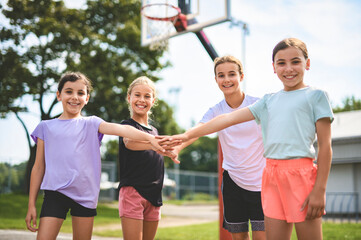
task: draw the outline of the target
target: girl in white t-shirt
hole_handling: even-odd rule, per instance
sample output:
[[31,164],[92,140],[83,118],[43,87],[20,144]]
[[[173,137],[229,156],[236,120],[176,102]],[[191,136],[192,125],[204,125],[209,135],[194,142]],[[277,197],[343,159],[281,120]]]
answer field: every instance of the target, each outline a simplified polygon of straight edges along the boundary
[[[223,157],[223,161],[222,168],[224,168],[222,186],[222,191],[224,211],[223,218],[223,227],[231,233],[233,239],[249,239],[249,222],[251,223],[253,239],[265,239],[264,224],[264,218],[261,201],[261,192],[262,174],[265,164],[265,160],[263,156],[263,147],[261,127],[254,121],[250,121],[245,123],[234,125],[218,132],[219,141],[222,149]],[[224,99],[212,107],[207,111],[198,125],[202,125],[219,115],[233,112],[241,108],[246,107],[256,102],[259,98],[247,95],[242,91],[241,86],[244,76],[242,63],[238,59],[232,56],[225,56],[214,59],[214,70],[216,83],[224,95]],[[180,146],[176,147],[175,153],[178,155],[179,151],[193,142],[198,138],[194,138]]]

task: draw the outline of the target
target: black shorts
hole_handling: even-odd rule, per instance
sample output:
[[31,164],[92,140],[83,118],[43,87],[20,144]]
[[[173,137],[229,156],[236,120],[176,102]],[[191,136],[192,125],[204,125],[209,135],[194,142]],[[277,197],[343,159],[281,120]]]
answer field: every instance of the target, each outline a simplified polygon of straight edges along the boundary
[[83,217],[92,217],[97,215],[96,209],[87,208],[77,203],[73,200],[63,194],[56,191],[44,190],[44,199],[41,210],[40,217],[53,217],[65,219],[67,214],[70,208],[70,213],[72,216]]
[[249,220],[251,223],[252,231],[264,231],[264,216],[262,208],[261,197],[261,192],[249,191],[238,186],[230,177],[227,171],[223,171],[222,191],[224,211],[223,227],[231,233],[248,232]]

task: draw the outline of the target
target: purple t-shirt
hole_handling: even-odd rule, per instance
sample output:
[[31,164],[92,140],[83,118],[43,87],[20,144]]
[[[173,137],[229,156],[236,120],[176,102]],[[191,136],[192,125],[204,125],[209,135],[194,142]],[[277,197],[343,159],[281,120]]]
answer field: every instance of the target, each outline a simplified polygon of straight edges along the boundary
[[38,137],[44,141],[45,167],[45,172],[41,186],[41,190],[48,190],[57,191],[67,196],[84,207],[96,209],[100,188],[101,163],[100,150],[100,146],[103,135],[98,132],[99,126],[103,119],[94,116],[65,120],[55,119],[41,121],[31,135],[32,139],[37,143]]

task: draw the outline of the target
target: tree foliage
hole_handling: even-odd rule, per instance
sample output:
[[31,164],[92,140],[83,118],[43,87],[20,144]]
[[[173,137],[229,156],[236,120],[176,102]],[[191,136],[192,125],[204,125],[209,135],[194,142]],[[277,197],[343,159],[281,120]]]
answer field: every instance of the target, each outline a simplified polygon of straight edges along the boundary
[[180,169],[183,170],[203,171],[208,172],[218,172],[218,151],[217,153],[218,138],[202,137],[196,141],[192,144],[181,151],[179,157],[180,162],[181,160]]
[[[80,71],[84,73],[93,81],[94,89],[91,95],[89,103],[83,111],[88,115],[96,115],[107,121],[119,122],[129,116],[126,101],[126,90],[132,80],[141,75],[145,75],[156,81],[160,79],[155,74],[170,63],[161,59],[163,52],[159,50],[153,51],[140,45],[140,8],[141,4],[139,0],[87,0],[85,9],[67,9],[62,1],[38,0],[7,0],[7,6],[1,6],[2,13],[8,21],[0,26],[0,113],[2,118],[10,113],[14,113],[25,129],[30,150],[27,180],[35,158],[35,147],[31,142],[27,128],[19,113],[27,112],[29,106],[23,104],[21,100],[26,96],[30,96],[36,104],[40,114],[39,121],[56,117],[59,113],[54,110],[57,103],[56,94],[56,82],[65,71]],[[171,116],[167,112],[168,122],[161,120],[162,132],[167,133],[168,129],[178,128]],[[169,110],[167,104],[163,102],[159,106],[157,117],[161,116],[163,109]]]
[[340,112],[351,111],[357,110],[361,110],[361,99],[356,99],[355,96],[350,96],[352,97],[346,97],[343,101],[343,106],[338,106],[333,109],[334,113]]
[[26,167],[24,163],[22,163],[18,165],[11,165],[7,163],[0,163],[0,194],[10,192],[19,192],[22,190],[22,186],[24,182],[24,177],[25,167]]

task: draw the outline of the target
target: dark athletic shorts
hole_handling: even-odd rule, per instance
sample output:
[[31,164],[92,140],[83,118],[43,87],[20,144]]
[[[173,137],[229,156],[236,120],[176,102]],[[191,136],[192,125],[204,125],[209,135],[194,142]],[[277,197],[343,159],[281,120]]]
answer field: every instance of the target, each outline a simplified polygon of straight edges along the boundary
[[53,217],[65,219],[67,214],[70,208],[70,213],[72,216],[83,217],[92,217],[97,215],[96,209],[87,208],[77,203],[73,200],[63,194],[56,191],[44,190],[44,199],[41,210],[40,217]]
[[227,171],[223,171],[222,191],[224,211],[223,227],[227,230],[232,233],[248,232],[249,220],[251,223],[252,231],[264,231],[264,216],[262,208],[261,197],[261,192],[249,191],[238,186],[230,177]]

